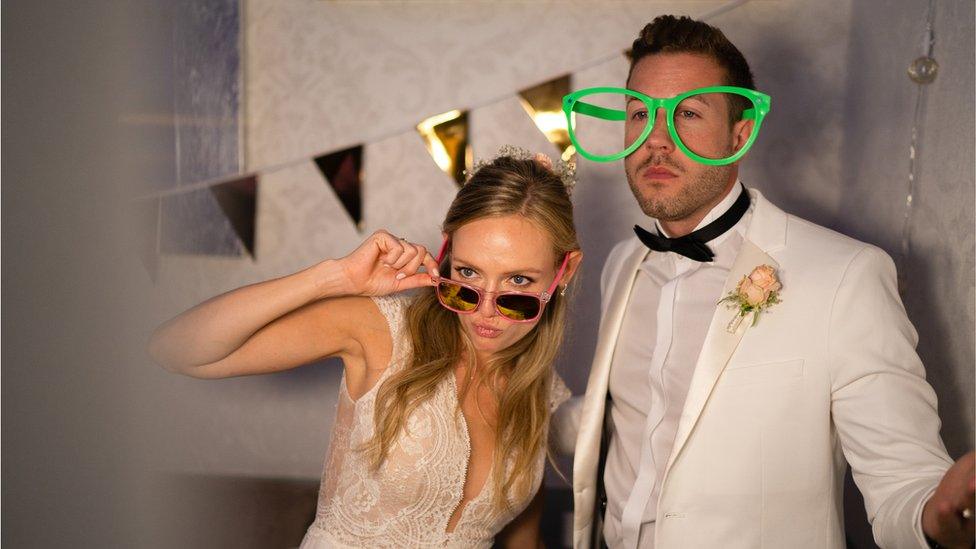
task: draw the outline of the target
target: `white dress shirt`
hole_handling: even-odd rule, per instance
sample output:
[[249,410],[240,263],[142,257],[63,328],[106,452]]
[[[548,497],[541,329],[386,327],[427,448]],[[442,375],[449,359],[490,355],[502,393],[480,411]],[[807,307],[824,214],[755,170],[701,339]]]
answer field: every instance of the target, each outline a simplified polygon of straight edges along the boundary
[[[672,449],[679,420],[697,360],[727,277],[743,240],[753,209],[751,204],[749,210],[732,228],[708,243],[715,255],[712,262],[701,263],[674,253],[650,252],[640,267],[623,319],[609,378],[611,433],[604,476],[607,504],[603,534],[610,548],[651,549],[654,545],[654,528],[661,483]],[[728,210],[743,191],[738,181],[729,194],[702,219],[696,230],[712,222]]]

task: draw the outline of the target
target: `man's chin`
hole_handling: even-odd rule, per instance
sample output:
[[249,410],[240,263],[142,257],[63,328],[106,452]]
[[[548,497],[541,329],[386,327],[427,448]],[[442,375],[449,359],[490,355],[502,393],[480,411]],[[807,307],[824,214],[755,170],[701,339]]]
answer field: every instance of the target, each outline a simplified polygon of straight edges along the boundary
[[662,221],[671,221],[676,219],[673,206],[666,200],[662,200],[660,193],[656,193],[652,198],[643,193],[638,197],[640,207],[646,216]]

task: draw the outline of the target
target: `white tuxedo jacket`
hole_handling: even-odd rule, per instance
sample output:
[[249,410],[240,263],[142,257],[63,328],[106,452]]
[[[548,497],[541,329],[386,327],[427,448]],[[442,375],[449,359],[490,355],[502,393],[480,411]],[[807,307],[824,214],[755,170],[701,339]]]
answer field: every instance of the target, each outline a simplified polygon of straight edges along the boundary
[[[781,301],[762,315],[758,323],[731,334],[725,329],[735,311],[717,305],[693,375],[661,489],[655,528],[656,549],[687,548],[845,548],[842,502],[845,467],[848,462],[863,496],[876,540],[882,547],[926,547],[917,526],[923,504],[951,463],[940,439],[936,400],[915,350],[917,335],[898,296],[893,261],[881,250],[787,214],[751,190],[755,207],[745,239],[718,301],[755,267],[764,264],[775,266],[782,285]],[[578,423],[573,472],[575,548],[589,548],[597,535],[595,521],[598,466],[611,360],[638,267],[650,252],[634,237],[615,246],[604,267],[602,319],[586,393],[576,411]]]

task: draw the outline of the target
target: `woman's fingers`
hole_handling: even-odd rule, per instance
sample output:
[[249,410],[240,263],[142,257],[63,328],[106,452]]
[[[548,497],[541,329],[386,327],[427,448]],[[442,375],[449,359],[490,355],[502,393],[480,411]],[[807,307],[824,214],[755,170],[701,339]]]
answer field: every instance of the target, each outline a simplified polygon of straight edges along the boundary
[[[407,271],[406,267],[415,262],[419,255],[422,259],[421,250],[426,254],[426,250],[421,246],[413,244],[404,239],[398,239],[402,250],[398,258],[389,265],[393,268],[401,272],[413,273]],[[414,271],[417,271],[415,266]],[[419,267],[419,261],[417,263]]]
[[[430,286],[433,282],[432,276],[439,276],[437,263],[424,246],[412,243],[383,230],[377,230],[369,239],[371,252],[357,254],[361,259],[370,264],[368,277],[371,281],[368,285],[367,293],[398,291],[423,286]],[[421,272],[422,266],[427,272]]]
[[393,266],[399,270],[398,276],[402,275],[409,276],[417,273],[424,260],[424,256],[428,255],[427,249],[420,245],[407,244],[409,249],[405,251],[400,260],[409,257],[410,260],[399,266],[395,265]]
[[[397,280],[403,280],[409,277],[412,281],[410,287],[423,286],[432,284],[432,279],[429,271],[424,273],[419,272],[421,266],[426,264],[432,261],[428,252],[423,246],[416,246],[416,253],[412,260],[404,266],[400,270],[396,276]],[[405,289],[401,283],[401,289]]]
[[421,287],[429,287],[433,285],[432,277],[425,272],[419,272],[414,275],[406,276],[398,281],[397,291],[401,291]]
[[[417,255],[411,263],[405,266],[397,275],[399,282],[398,289],[403,290],[420,287],[433,285],[434,281],[433,277],[439,276],[435,260],[423,246],[418,246],[419,250]],[[427,272],[419,272],[421,265],[425,268]]]
[[378,230],[374,235],[375,242],[380,252],[378,259],[380,263],[392,267],[400,258],[404,251],[404,245],[406,242],[383,230]]
[[422,258],[424,267],[426,268],[427,273],[435,277],[440,277],[438,266],[435,260],[432,255],[428,252],[428,253],[423,254]]

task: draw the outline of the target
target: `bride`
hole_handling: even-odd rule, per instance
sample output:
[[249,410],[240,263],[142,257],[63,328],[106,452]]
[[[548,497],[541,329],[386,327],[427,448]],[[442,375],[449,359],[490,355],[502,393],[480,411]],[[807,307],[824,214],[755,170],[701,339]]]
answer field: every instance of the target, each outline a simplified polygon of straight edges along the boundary
[[436,261],[423,247],[378,230],[345,258],[324,261],[295,274],[237,289],[198,305],[157,328],[150,343],[150,355],[166,369],[193,377],[215,378],[276,372],[332,356],[342,358],[344,369],[334,430],[321,482],[316,517],[302,544],[303,549],[342,547],[491,547],[494,542],[510,547],[540,547],[541,484],[551,412],[570,395],[552,367],[563,336],[567,287],[581,260],[564,169],[554,170],[546,158],[511,149],[476,170],[454,199],[443,224],[444,242]]

